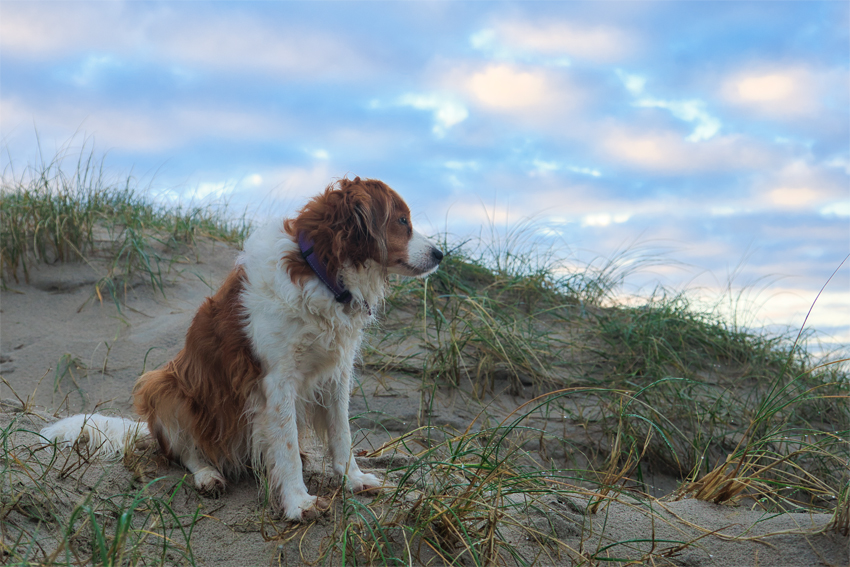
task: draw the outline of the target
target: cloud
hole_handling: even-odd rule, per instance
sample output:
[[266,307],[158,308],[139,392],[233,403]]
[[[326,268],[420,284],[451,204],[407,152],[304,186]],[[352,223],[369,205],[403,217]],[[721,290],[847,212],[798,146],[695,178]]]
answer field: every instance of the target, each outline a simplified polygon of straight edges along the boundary
[[319,162],[310,168],[289,166],[276,168],[263,172],[264,183],[263,189],[268,191],[271,196],[280,201],[280,205],[274,210],[283,209],[289,210],[301,205],[303,200],[311,197],[325,188],[335,175],[340,176],[344,172],[334,173],[327,162]]
[[436,81],[440,88],[448,92],[455,92],[466,100],[471,109],[508,117],[524,126],[546,130],[562,131],[563,120],[567,117],[574,117],[579,109],[583,107],[586,97],[584,89],[574,83],[569,75],[560,70],[502,63],[481,66],[461,63],[438,74]]
[[824,162],[824,165],[831,168],[839,168],[843,169],[846,174],[850,175],[850,160],[847,156],[843,155],[839,155],[831,158]]
[[780,187],[773,189],[768,192],[768,197],[771,203],[778,208],[793,210],[798,210],[809,206],[822,200],[823,196],[820,192],[813,188],[802,186],[804,187]]
[[[737,194],[720,199],[715,197],[707,210],[713,216],[719,217],[743,214],[758,214],[762,215],[777,214],[781,216],[791,214],[797,215],[850,216],[850,201],[846,187],[846,177],[822,164],[812,163],[804,159],[794,159],[755,174],[750,182],[743,186]],[[807,232],[808,238],[818,238],[808,228]]]
[[698,100],[670,101],[652,98],[642,98],[634,102],[635,106],[647,108],[659,108],[669,110],[674,117],[690,123],[695,123],[695,130],[685,139],[692,142],[696,142],[710,139],[719,132],[721,124],[719,120],[708,113],[705,109],[705,102]]
[[801,65],[784,67],[775,65],[743,70],[730,75],[721,82],[721,97],[728,103],[759,115],[782,120],[810,117],[823,112],[829,107],[841,104],[846,111],[846,103],[850,89],[850,76],[845,69],[815,69]]
[[479,169],[479,165],[476,161],[470,160],[466,161],[454,160],[449,160],[444,163],[444,166],[449,169],[458,171],[463,170],[470,170],[475,171]]
[[520,70],[508,65],[491,65],[483,70],[475,73],[467,80],[466,87],[479,104],[492,109],[503,110],[520,109],[539,105],[547,101],[551,92],[544,73],[539,71],[528,71]]
[[532,162],[534,169],[531,173],[534,175],[545,174],[561,169],[561,165],[557,162],[553,161],[547,161],[536,159]]
[[587,167],[583,167],[571,165],[564,165],[556,161],[547,161],[539,159],[535,159],[531,161],[534,168],[530,173],[532,175],[545,175],[549,173],[562,170],[593,177],[600,177],[601,173],[598,169]]
[[[5,57],[14,56],[33,58],[44,58],[68,52],[102,47],[108,45],[125,45],[128,39],[122,39],[121,28],[126,28],[126,22],[121,22],[120,7],[115,3],[106,3],[95,5],[51,3],[47,5],[34,2],[4,3],[0,20],[0,49]],[[108,25],[97,26],[98,19],[109,22]]]
[[[676,209],[680,204],[679,199],[647,199],[635,201],[625,200],[612,193],[594,177],[565,178],[552,175],[538,177],[532,183],[524,175],[513,175],[503,172],[490,172],[484,181],[476,181],[475,190],[456,193],[450,212],[452,221],[463,225],[515,223],[527,218],[551,228],[569,224],[576,226],[603,228],[624,223],[636,215]],[[510,187],[523,187],[522,193],[510,192]]]
[[587,214],[582,218],[581,225],[584,227],[606,227],[612,224],[621,224],[627,222],[631,216],[629,213],[613,214],[607,213]]
[[315,150],[305,150],[307,154],[315,159],[322,160],[328,160],[330,156],[327,150],[323,149],[317,149]]
[[634,96],[642,95],[647,80],[646,77],[634,74],[628,74],[617,68],[616,73],[620,78],[628,92]]
[[832,203],[820,209],[820,215],[827,216],[850,217],[850,200],[845,200]]
[[216,182],[204,182],[200,183],[193,189],[184,192],[183,197],[190,200],[204,200],[211,197],[213,199],[221,199],[224,195],[231,194],[236,187],[236,183],[228,181],[220,181]]
[[373,59],[362,54],[356,44],[346,43],[341,35],[318,29],[307,29],[294,25],[277,25],[243,11],[207,10],[197,5],[166,7],[129,3],[32,3],[4,4],[0,27],[0,49],[4,55],[32,59],[64,57],[92,50],[109,53],[111,57],[151,60],[170,65],[234,72],[252,71],[278,76],[296,75],[303,79],[321,79],[344,77],[359,77],[374,70]]
[[93,55],[86,58],[76,73],[72,76],[72,81],[79,86],[87,86],[91,84],[104,69],[112,69],[121,67],[121,63],[115,57],[108,55]]
[[654,172],[658,174],[678,174],[700,172],[726,172],[736,170],[756,169],[768,166],[775,158],[758,143],[739,135],[716,136],[710,139],[696,142],[685,140],[677,132],[658,130],[649,132],[616,124],[605,129],[599,144],[600,150],[610,158],[625,165]]
[[678,119],[695,124],[695,130],[685,139],[694,142],[710,139],[719,132],[721,125],[720,120],[709,114],[705,107],[705,102],[697,99],[683,100],[667,100],[643,94],[647,80],[644,76],[626,73],[617,68],[616,72],[629,93],[636,98],[633,106],[647,108],[659,108],[667,110]]
[[588,175],[594,177],[600,177],[601,173],[598,169],[586,167],[568,166],[567,165],[566,169],[572,172],[584,175]]
[[3,117],[4,131],[9,132],[14,129],[34,125],[46,138],[66,139],[71,132],[82,131],[96,138],[99,145],[133,151],[150,152],[162,151],[179,147],[192,140],[210,137],[233,139],[273,138],[285,129],[284,121],[267,114],[207,106],[176,106],[159,109],[157,113],[151,115],[146,108],[104,108],[94,101],[87,105],[62,102],[49,106],[33,106],[16,98],[0,98],[0,111]]
[[397,104],[411,107],[418,110],[425,110],[433,112],[434,125],[432,131],[441,138],[453,126],[465,120],[469,115],[466,107],[449,96],[434,94],[422,94],[408,93],[399,98]]
[[179,60],[185,64],[193,64],[212,69],[224,69],[230,71],[255,70],[275,75],[297,75],[302,78],[323,78],[359,75],[373,71],[369,58],[362,56],[355,45],[345,43],[338,34],[331,34],[320,29],[307,29],[274,25],[245,14],[211,14],[186,18],[186,14],[174,13],[173,17],[164,20],[162,24],[152,28],[145,42],[163,58]]
[[492,27],[478,32],[471,37],[471,44],[476,48],[489,51],[499,57],[518,57],[524,55],[533,54],[556,58],[555,62],[564,63],[566,57],[598,63],[603,63],[617,61],[632,55],[638,47],[638,42],[632,34],[613,26],[580,24],[566,21],[544,22],[516,21],[501,20],[495,23]]
[[822,214],[835,214],[841,216],[841,212],[846,209],[841,206],[842,201],[847,204],[848,195],[846,185],[846,176],[821,164],[814,164],[802,159],[797,159],[787,163],[775,172],[764,176],[754,187],[754,197],[762,209],[773,209],[794,212],[818,212]]

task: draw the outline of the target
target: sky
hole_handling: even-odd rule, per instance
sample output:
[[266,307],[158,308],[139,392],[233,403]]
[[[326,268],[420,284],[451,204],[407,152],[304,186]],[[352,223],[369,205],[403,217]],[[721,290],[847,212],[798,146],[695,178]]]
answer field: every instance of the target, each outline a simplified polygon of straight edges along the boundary
[[[403,195],[414,212],[413,222],[426,233],[448,232],[457,239],[530,225],[531,240],[576,264],[616,258],[627,264],[650,256],[657,260],[630,275],[621,293],[647,295],[657,285],[693,293],[710,305],[729,292],[744,299],[742,322],[801,326],[816,295],[850,251],[850,5],[846,2],[107,2],[4,2],[0,3],[0,164],[7,179],[44,156],[93,148],[117,177],[132,175],[158,198],[183,202],[223,198],[260,216],[288,214],[335,179],[346,175],[383,179]],[[808,320],[830,342],[850,345],[850,265],[845,263],[821,295]]]

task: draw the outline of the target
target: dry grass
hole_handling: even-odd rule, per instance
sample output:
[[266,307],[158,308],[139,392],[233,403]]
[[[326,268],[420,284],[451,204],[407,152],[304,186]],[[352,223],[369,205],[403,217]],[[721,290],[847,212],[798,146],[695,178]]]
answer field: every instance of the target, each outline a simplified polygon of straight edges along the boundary
[[104,163],[82,149],[69,173],[67,164],[73,157],[62,152],[49,162],[43,160],[17,173],[10,170],[4,171],[0,191],[0,279],[28,280],[32,263],[87,262],[94,258],[105,259],[107,268],[93,290],[98,298],[111,297],[120,309],[119,297],[134,280],[140,280],[163,293],[163,272],[168,270],[176,255],[188,252],[199,239],[213,239],[241,245],[250,228],[250,223],[244,214],[234,219],[226,204],[214,203],[171,206],[156,202],[137,186],[134,178],[110,179],[105,172]]

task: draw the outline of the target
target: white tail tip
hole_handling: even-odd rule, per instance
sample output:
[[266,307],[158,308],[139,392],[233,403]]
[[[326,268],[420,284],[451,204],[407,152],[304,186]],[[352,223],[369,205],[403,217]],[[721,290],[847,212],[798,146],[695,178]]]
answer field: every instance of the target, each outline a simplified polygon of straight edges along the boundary
[[125,418],[104,416],[99,414],[78,414],[58,421],[42,429],[40,433],[43,437],[62,445],[72,445],[78,441],[85,439],[90,451],[91,456],[113,459],[120,458],[128,448],[132,447],[138,437],[150,434],[146,424]]

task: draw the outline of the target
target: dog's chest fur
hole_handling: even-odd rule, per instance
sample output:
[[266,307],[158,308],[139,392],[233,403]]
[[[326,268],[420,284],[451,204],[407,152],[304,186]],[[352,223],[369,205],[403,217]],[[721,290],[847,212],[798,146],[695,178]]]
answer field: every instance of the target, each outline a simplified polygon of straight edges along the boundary
[[349,305],[336,302],[329,291],[316,277],[302,285],[294,284],[282,265],[284,255],[297,246],[284,232],[267,227],[261,230],[270,231],[262,237],[249,239],[240,261],[245,269],[247,279],[241,300],[247,317],[245,329],[266,373],[272,370],[271,365],[276,365],[281,374],[292,379],[301,396],[308,397],[329,380],[347,380],[361,344],[364,329],[373,319],[372,306],[381,302],[385,277],[374,267],[366,266],[358,270],[344,269],[342,275],[354,298]]

